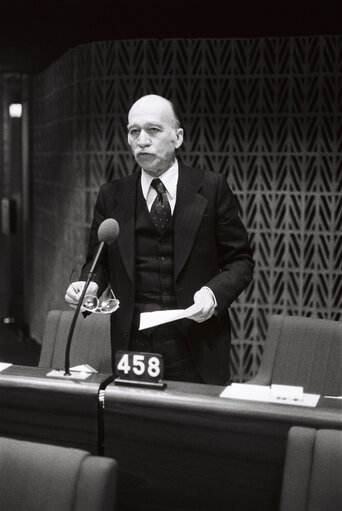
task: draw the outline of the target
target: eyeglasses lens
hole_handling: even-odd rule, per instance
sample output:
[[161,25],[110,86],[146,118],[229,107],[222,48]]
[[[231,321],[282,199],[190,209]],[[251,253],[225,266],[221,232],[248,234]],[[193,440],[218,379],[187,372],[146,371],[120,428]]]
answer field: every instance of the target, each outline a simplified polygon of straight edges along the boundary
[[90,311],[96,309],[98,305],[98,301],[97,297],[93,296],[86,296],[83,302],[83,307]]
[[110,300],[106,300],[101,303],[101,311],[106,312],[113,312],[118,309],[119,304],[118,300],[114,299],[108,299]]

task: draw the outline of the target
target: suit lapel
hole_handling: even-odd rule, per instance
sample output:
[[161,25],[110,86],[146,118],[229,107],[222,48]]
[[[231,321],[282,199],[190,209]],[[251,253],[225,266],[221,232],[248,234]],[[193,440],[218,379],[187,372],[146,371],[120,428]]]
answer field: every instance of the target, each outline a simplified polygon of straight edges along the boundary
[[135,216],[136,204],[137,182],[140,176],[140,172],[137,172],[128,179],[121,182],[116,198],[117,203],[113,211],[113,215],[117,220],[119,224],[120,230],[118,238],[118,246],[129,277],[133,284],[134,280],[135,270]]
[[202,186],[204,174],[202,170],[192,169],[185,167],[180,162],[175,213],[174,248],[175,278],[179,275],[190,253],[201,221],[207,205],[207,199],[198,192]]

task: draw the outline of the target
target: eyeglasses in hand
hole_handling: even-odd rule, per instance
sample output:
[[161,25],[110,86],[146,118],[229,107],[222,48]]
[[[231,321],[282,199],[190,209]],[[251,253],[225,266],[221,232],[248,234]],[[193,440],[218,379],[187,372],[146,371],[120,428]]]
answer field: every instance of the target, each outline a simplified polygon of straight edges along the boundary
[[113,291],[109,286],[110,293],[109,298],[105,298],[100,301],[97,296],[91,295],[85,295],[83,302],[82,307],[86,310],[93,313],[99,313],[106,314],[115,312],[119,307],[120,302],[115,296]]
[[[104,292],[100,300],[94,295],[89,294],[84,296],[82,307],[83,309],[93,313],[99,313],[106,314],[111,313],[116,311],[119,307],[120,302],[115,296],[113,291],[109,284],[107,288]],[[70,285],[73,287],[72,277],[76,269],[72,269],[69,279]]]

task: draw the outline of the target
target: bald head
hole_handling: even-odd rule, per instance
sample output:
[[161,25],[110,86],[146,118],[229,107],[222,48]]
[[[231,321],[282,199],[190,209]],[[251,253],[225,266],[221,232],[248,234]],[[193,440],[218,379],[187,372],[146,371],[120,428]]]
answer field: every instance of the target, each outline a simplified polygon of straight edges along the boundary
[[181,145],[183,141],[183,132],[173,106],[169,100],[160,96],[151,94],[144,96],[134,103],[129,112],[128,117],[128,141],[137,162],[144,170],[154,176],[160,175],[166,171],[173,163],[175,159],[176,151]]
[[177,129],[181,127],[180,121],[176,113],[175,108],[171,101],[161,96],[153,94],[149,94],[142,97],[133,104],[129,112],[128,117],[128,121],[131,115],[137,112],[149,110],[151,113],[156,111],[162,114],[166,121],[171,123],[174,128]]

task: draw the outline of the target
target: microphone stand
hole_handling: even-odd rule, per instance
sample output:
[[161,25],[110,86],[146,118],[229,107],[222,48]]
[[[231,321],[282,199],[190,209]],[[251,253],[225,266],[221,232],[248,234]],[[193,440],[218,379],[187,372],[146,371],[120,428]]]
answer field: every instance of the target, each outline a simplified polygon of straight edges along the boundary
[[95,268],[101,253],[105,242],[101,241],[92,265],[88,274],[87,279],[75,310],[69,332],[66,346],[65,357],[65,369],[64,376],[71,376],[70,369],[70,353],[71,343],[77,319],[83,303],[84,298],[86,294],[87,289],[94,274]]

